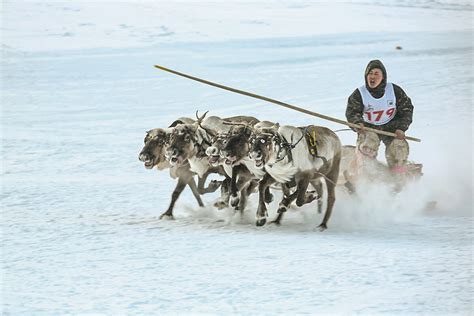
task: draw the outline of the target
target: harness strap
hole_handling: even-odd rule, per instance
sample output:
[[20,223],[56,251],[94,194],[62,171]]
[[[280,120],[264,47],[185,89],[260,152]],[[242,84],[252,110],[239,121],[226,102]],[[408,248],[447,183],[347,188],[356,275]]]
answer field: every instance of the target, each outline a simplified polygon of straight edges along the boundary
[[[277,155],[277,157],[280,156],[280,153],[283,148],[286,150],[288,157],[289,155],[289,160],[290,162],[293,160],[291,150],[295,148],[304,137],[305,137],[306,131],[309,128],[307,127],[306,127],[301,136],[296,143],[290,143],[286,140],[284,136],[280,135],[279,134],[280,140],[280,149]],[[280,161],[284,159],[284,157],[277,159],[277,161],[276,162]]]
[[[198,151],[196,155],[198,158],[202,158],[207,156],[206,153],[206,149],[208,148],[204,148],[204,144],[208,145],[208,147],[212,145],[209,141],[204,138],[203,139],[200,145],[196,141],[194,146],[196,147]],[[205,130],[206,134],[208,133]]]
[[[278,153],[277,154],[277,160],[274,162],[276,163],[284,159],[284,156],[279,158],[282,149],[285,148],[288,156],[289,156],[289,162],[293,161],[292,156],[291,150],[295,148],[299,143],[306,135],[311,126],[307,126],[303,128],[299,128],[302,132],[302,136],[301,136],[296,143],[289,143],[282,135],[278,135],[280,138],[280,149]],[[325,157],[317,155],[316,151],[316,155],[313,155],[314,157],[322,159],[324,165],[327,163],[327,159]],[[313,138],[316,143],[316,136],[314,130],[313,132]]]
[[284,136],[280,136],[283,141],[284,142],[280,142],[280,149],[277,155],[277,160],[276,162],[280,161],[284,159],[284,157],[278,158],[282,149],[285,149],[288,157],[289,162],[292,162],[293,160],[291,149],[295,147],[289,146],[288,147],[288,143]]
[[308,139],[307,137],[307,142],[309,138],[309,145],[313,147],[314,147],[314,153],[310,148],[310,152],[313,156],[313,157],[322,159],[323,163],[323,164],[327,164],[328,161],[327,160],[325,157],[321,156],[318,155],[317,148],[316,132],[313,128],[311,132],[313,133],[308,133],[308,130],[312,127],[311,125],[304,128],[305,129],[301,128],[299,129],[303,130],[303,136],[309,135]]
[[322,173],[318,171],[317,173],[320,175],[325,178],[325,180],[331,183],[335,186],[336,186],[336,183],[330,179],[325,175]]

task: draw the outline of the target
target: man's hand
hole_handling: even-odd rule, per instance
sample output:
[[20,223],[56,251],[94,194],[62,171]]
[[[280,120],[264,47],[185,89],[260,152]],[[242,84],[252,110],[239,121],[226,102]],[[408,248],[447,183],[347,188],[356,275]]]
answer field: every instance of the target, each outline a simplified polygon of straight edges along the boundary
[[358,126],[358,133],[364,132],[365,131],[365,127],[363,123],[359,123]]
[[399,139],[403,140],[405,139],[405,135],[404,131],[397,129],[395,132],[396,136],[397,134],[396,138]]

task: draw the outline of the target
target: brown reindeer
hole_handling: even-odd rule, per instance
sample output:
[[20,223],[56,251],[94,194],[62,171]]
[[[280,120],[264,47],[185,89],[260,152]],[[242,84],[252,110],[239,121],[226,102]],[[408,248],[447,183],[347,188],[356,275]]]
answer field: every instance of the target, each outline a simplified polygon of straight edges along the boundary
[[160,216],[160,220],[165,217],[173,218],[173,210],[175,203],[186,186],[189,186],[200,207],[204,206],[199,194],[214,192],[219,187],[219,183],[215,181],[210,183],[207,188],[203,188],[205,180],[201,178],[197,187],[194,177],[195,173],[190,170],[189,164],[171,166],[165,158],[165,154],[167,147],[166,142],[175,127],[181,124],[189,124],[195,121],[188,118],[181,118],[172,123],[168,129],[157,128],[147,131],[144,141],[144,146],[139,155],[139,160],[143,162],[146,169],[152,169],[155,167],[159,170],[170,169],[170,176],[174,179],[178,179],[176,186],[173,192],[169,208]]
[[[267,215],[267,210],[264,201],[264,193],[266,188],[274,182],[287,183],[295,180],[297,187],[296,191],[281,202],[286,206],[296,199],[297,206],[301,206],[314,200],[316,197],[311,194],[307,194],[307,189],[310,182],[316,189],[320,184],[320,178],[324,177],[327,189],[327,205],[325,215],[319,227],[322,231],[327,228],[327,223],[330,218],[335,200],[335,186],[338,178],[341,155],[341,146],[340,141],[336,134],[327,128],[315,126],[301,128],[290,126],[282,126],[263,130],[254,137],[250,153],[250,157],[254,160],[256,168],[265,169],[266,174],[259,184],[259,204],[257,212],[257,226],[265,225]],[[317,136],[316,140],[318,151],[316,156],[312,155],[305,139],[305,135],[308,130],[314,131]],[[283,212],[280,212],[275,222],[280,223]]]
[[[271,122],[264,121],[256,123],[252,122],[248,123],[231,123],[231,130],[218,138],[213,147],[209,147],[208,151],[214,155],[219,154],[221,162],[226,170],[231,168],[231,183],[230,187],[231,201],[231,205],[242,213],[245,209],[248,197],[255,190],[258,185],[258,181],[262,178],[265,172],[255,168],[253,162],[248,158],[250,138],[254,129],[260,128],[263,126],[273,126]],[[268,204],[273,198],[268,188],[265,195],[265,200]]]
[[211,173],[217,173],[226,177],[221,188],[222,189],[221,200],[215,205],[222,208],[228,204],[228,183],[230,186],[231,175],[227,174],[222,166],[214,166],[210,165],[208,157],[206,155],[206,151],[211,145],[214,138],[221,132],[228,132],[232,127],[224,122],[254,122],[259,120],[252,117],[244,116],[236,116],[223,119],[215,116],[206,117],[206,112],[203,116],[199,117],[197,122],[192,124],[183,124],[176,127],[174,131],[170,134],[169,145],[166,152],[166,156],[171,165],[180,165],[187,161],[190,166],[190,170],[198,174],[198,176],[203,177]]

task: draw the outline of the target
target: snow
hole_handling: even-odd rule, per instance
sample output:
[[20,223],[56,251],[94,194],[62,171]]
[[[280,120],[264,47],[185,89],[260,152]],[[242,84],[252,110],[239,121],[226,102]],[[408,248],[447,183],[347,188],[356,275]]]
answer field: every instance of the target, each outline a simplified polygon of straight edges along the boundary
[[[473,35],[472,1],[368,1],[336,2],[314,1],[184,1],[68,1],[3,1],[1,9],[1,106],[2,190],[1,305],[3,314],[329,314],[473,314],[473,233],[472,136]],[[166,126],[179,116],[193,116],[196,110],[222,116],[245,114],[290,125],[320,124],[337,130],[344,127],[167,74],[152,67],[155,63],[342,119],[349,93],[363,83],[363,71],[369,59],[380,58],[387,68],[389,80],[403,87],[415,105],[415,119],[407,134],[423,139],[421,143],[411,142],[410,159],[424,164],[424,176],[395,197],[382,186],[368,186],[366,195],[353,197],[340,190],[328,230],[322,233],[315,229],[323,217],[315,212],[315,204],[289,210],[280,226],[255,227],[256,200],[253,196],[243,219],[229,210],[216,211],[212,205],[218,194],[203,196],[206,208],[200,208],[187,188],[175,207],[175,221],[157,219],[168,205],[175,183],[166,172],[147,171],[137,159],[147,129]],[[353,144],[356,136],[351,132],[338,132],[344,144]],[[431,200],[438,202],[435,210],[424,209]],[[275,215],[277,200],[269,206],[270,217]]]

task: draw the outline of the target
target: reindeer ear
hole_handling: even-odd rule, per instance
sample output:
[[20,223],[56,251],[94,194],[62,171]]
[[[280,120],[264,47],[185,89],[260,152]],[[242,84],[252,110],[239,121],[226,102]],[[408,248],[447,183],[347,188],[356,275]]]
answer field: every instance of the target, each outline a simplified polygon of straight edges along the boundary
[[171,127],[169,128],[174,127],[180,124],[184,124],[184,123],[183,121],[178,119],[179,120],[175,120],[169,127]]
[[273,129],[279,129],[280,125],[281,124],[277,123],[275,124],[270,128]]

